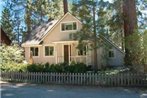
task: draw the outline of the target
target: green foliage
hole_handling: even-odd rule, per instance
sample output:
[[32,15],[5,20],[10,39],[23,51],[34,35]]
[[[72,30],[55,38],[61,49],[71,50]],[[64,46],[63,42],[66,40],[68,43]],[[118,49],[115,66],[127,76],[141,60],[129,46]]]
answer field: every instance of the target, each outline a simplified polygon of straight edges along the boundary
[[42,72],[43,70],[43,66],[40,64],[32,64],[27,66],[27,70],[30,72]]
[[143,34],[143,38],[142,36],[143,40],[143,44],[142,49],[143,53],[142,58],[143,56],[142,63],[145,65],[147,65],[147,30],[145,30]]
[[111,4],[109,4],[109,6],[107,8],[109,16],[107,16],[108,20],[106,24],[109,26],[109,35],[110,39],[114,42],[119,46],[123,48],[124,47],[123,44],[123,21],[124,23],[123,17],[124,19],[123,15],[122,6],[123,8],[122,4],[123,6],[123,0],[113,0],[115,1]]
[[22,63],[18,63],[12,62],[14,63],[10,62],[12,63],[9,62],[8,63],[7,62],[5,66],[1,66],[1,71],[4,72],[2,71],[7,72],[26,72],[27,70],[27,64]]
[[86,72],[88,69],[85,64],[81,63],[77,63],[73,62],[68,66],[66,68],[66,72],[76,73],[80,73],[78,72],[82,73]]
[[16,45],[10,46],[2,45],[0,48],[0,57],[1,55],[0,60],[0,67],[2,71],[12,71],[16,69],[18,71],[19,69],[20,71],[23,66],[24,68],[24,64],[22,63],[24,59],[24,56],[22,55],[23,51],[23,49]]
[[126,38],[126,47],[130,50],[129,53],[130,51],[129,59],[125,60],[128,62],[131,62],[132,64],[133,69],[138,70],[142,70],[143,66],[147,64],[147,31],[146,31],[143,33],[136,32]]
[[110,67],[103,68],[100,72],[99,70],[98,73],[102,73],[108,75],[113,75],[121,73],[134,72],[129,69],[131,68],[124,67],[120,67],[116,68],[111,66],[112,67],[108,66]]
[[38,1],[40,0],[34,0],[36,1],[32,2],[33,5],[32,6],[33,10],[32,10],[37,18],[36,19],[36,20],[38,23],[39,24],[47,20],[46,19],[46,18],[51,19],[57,19],[62,16],[62,11],[61,13],[60,4],[63,2],[60,0],[44,0]]
[[142,56],[141,43],[141,36],[138,32],[134,32],[133,34],[125,38],[125,44],[127,48],[129,51],[128,57],[129,56],[126,61],[128,61],[125,63],[129,64],[130,62],[130,65],[134,65],[134,66],[142,64],[141,63]]
[[10,62],[14,62],[19,63],[23,61],[24,59],[23,54],[22,56],[23,50],[23,49],[17,45],[10,46],[2,45],[0,49],[1,49],[0,53],[2,57],[2,63]]
[[6,8],[8,7],[3,7],[5,8],[3,9],[1,18],[0,22],[1,26],[11,40],[13,40],[15,36],[15,34],[13,32],[13,24],[11,18],[10,9]]
[[83,73],[89,70],[90,70],[85,64],[81,63],[73,63],[69,64],[65,63],[53,64],[49,65],[51,64],[48,63],[44,64],[32,64],[27,66],[27,71],[32,72],[54,72],[63,73],[61,72],[67,73],[65,72],[74,73]]
[[[18,43],[25,40],[31,36],[32,35],[32,30],[37,26],[45,22],[49,22],[47,21],[51,19],[56,19],[62,16],[63,14],[62,8],[60,8],[62,4],[62,1],[60,0],[4,0],[1,2],[4,2],[7,9],[4,8],[2,16],[1,21],[3,21],[2,25],[4,24],[7,26],[2,26],[3,28],[6,32],[11,34],[12,30],[14,33],[15,39],[12,40],[18,40]],[[12,34],[11,37],[9,38],[12,38]],[[13,28],[10,27],[13,26]],[[10,21],[11,19],[11,23]],[[9,32],[8,30],[9,28]],[[16,37],[17,35],[17,39]]]
[[[87,44],[85,45],[89,46],[89,49],[94,51],[94,67],[96,70],[98,66],[99,67],[97,63],[97,48],[101,47],[98,45],[99,41],[98,35],[100,34],[106,36],[107,34],[106,30],[107,31],[106,27],[107,27],[106,23],[107,17],[107,12],[105,10],[105,6],[107,6],[107,2],[105,2],[102,0],[79,0],[78,2],[74,2],[73,5],[72,13],[77,17],[79,17],[81,22],[82,22],[82,29],[76,33],[76,36],[75,36],[78,41],[79,39],[79,43],[78,48],[82,46],[82,44]],[[90,46],[89,44],[90,42]]]

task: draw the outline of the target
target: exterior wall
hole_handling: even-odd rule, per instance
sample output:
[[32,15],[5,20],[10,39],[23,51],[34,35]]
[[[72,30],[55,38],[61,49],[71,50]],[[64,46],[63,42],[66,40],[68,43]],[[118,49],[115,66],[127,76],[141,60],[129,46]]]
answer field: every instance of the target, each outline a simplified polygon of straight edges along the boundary
[[[70,40],[69,37],[70,33],[72,33],[76,32],[76,31],[81,29],[81,24],[76,18],[69,14],[68,14],[62,19],[63,20],[59,22],[51,32],[49,32],[49,33],[45,38],[43,41],[42,47],[41,45],[39,48],[39,56],[37,57],[33,57],[34,63],[44,63],[48,62],[50,63],[63,62],[64,55],[63,52],[63,44],[59,43],[61,44],[54,44],[51,42],[61,41],[65,41]],[[67,31],[61,31],[61,23],[63,23],[64,22],[77,22],[77,30],[71,31],[65,32]],[[55,53],[54,51],[54,56],[46,57],[44,54],[44,46],[46,46],[47,45],[54,45]],[[25,57],[27,61],[29,61],[30,55],[30,47],[25,47]],[[72,47],[73,51],[72,49],[73,52],[75,51],[75,48]],[[75,53],[74,53],[72,53],[73,57]]]
[[117,49],[113,47],[114,55],[114,57],[113,58],[109,58],[108,64],[111,66],[122,66],[124,63],[124,53],[121,52]]
[[[123,53],[117,49],[113,46],[112,50],[114,51],[114,57],[113,58],[109,58],[108,56],[108,61],[105,61],[103,58],[104,54],[103,56],[103,48],[102,47],[97,49],[97,58],[98,68],[101,68],[107,66],[114,66],[115,67],[122,66],[124,62],[123,58],[124,60],[124,53]],[[94,53],[92,50],[91,54],[91,58],[92,60],[91,64],[94,65]]]
[[[45,56],[44,53],[44,47],[45,45],[41,46],[31,46],[34,47],[38,47],[39,51],[39,56],[33,56],[33,59],[34,63],[47,63],[47,62],[51,64],[54,63],[55,63],[55,56]],[[28,62],[29,62],[30,54],[30,47],[25,47],[25,58],[27,61]]]
[[[81,27],[82,27],[80,22],[72,16],[69,14],[65,17],[64,18],[57,26],[56,24],[56,27],[51,31],[53,32],[50,32],[44,40],[44,44],[46,44],[58,41],[64,41],[71,40],[69,37],[70,34],[75,32],[81,29]],[[76,21],[77,23],[77,30],[71,31],[61,31],[61,23],[64,22],[69,22],[70,20],[71,22]]]
[[[34,63],[44,63],[49,62],[50,64],[60,62],[64,62],[64,57],[63,46],[66,45],[71,45],[71,58],[69,58],[73,61],[74,59],[74,61],[87,63],[89,65],[94,65],[94,52],[92,51],[88,51],[88,55],[86,56],[78,56],[76,47],[78,46],[74,43],[53,43],[55,42],[66,41],[70,40],[69,35],[70,34],[75,32],[77,31],[71,31],[65,32],[67,31],[61,31],[61,23],[63,22],[67,22],[72,21],[77,22],[77,30],[80,30],[82,26],[80,22],[75,18],[72,15],[68,14],[62,21],[58,23],[52,31],[48,33],[48,34],[43,41],[43,44],[37,48],[39,48],[39,56],[37,57],[33,57]],[[115,48],[113,48],[115,55],[115,57],[114,58],[110,58],[108,62],[108,65],[115,66],[123,65],[123,59],[124,55],[120,51]],[[99,68],[100,68],[107,65],[103,60],[102,55],[103,57],[103,48],[99,48],[97,51],[98,56],[97,60]],[[46,57],[44,54],[44,47],[47,45],[53,45],[54,47],[54,56],[50,56]],[[25,47],[25,56],[27,61],[29,61],[30,55],[30,47]]]
[[30,54],[30,47],[26,47],[24,48],[25,52],[25,58],[27,62],[29,62]]
[[[97,51],[97,62],[98,66],[97,64],[98,68],[102,68],[100,67],[105,66],[105,64],[103,64],[102,56],[104,55],[102,53],[103,49],[102,48],[98,48]],[[92,59],[91,64],[92,65],[94,65],[94,51],[92,49],[91,54],[91,61]]]
[[[51,64],[61,63],[64,62],[64,51],[63,53],[64,49],[64,45],[70,45],[71,47],[71,57],[69,57],[71,62],[73,61],[77,62],[81,62],[85,63],[89,65],[91,65],[91,52],[89,51],[87,56],[80,56],[78,55],[76,47],[77,47],[77,43],[60,43],[56,44],[48,44],[40,46],[31,46],[34,47],[38,47],[39,51],[39,56],[35,57],[33,55],[33,59],[34,63],[47,63],[47,62]],[[54,56],[45,56],[45,52],[44,47],[49,45],[54,46]],[[27,61],[28,62],[29,62],[30,54],[30,47],[25,47],[25,57]]]
[[[94,54],[93,56],[94,52],[92,51],[88,51],[88,55],[86,56],[78,56],[76,46],[76,44],[65,44],[60,43],[56,44],[48,44],[41,46],[37,47],[39,48],[39,56],[37,57],[33,57],[34,63],[47,63],[47,62],[51,64],[59,63],[64,62],[64,55],[63,48],[64,50],[63,46],[66,45],[71,45],[71,61],[81,62],[85,63],[89,65],[94,65]],[[109,58],[108,63],[108,64],[104,61],[103,56],[103,48],[99,48],[97,51],[98,56],[97,58],[98,68],[101,68],[107,66],[119,66],[123,65],[123,62],[124,54],[115,48],[113,48],[114,53],[114,57],[113,58]],[[54,56],[45,56],[44,52],[45,54],[44,47],[47,45],[53,45],[54,47]],[[29,61],[30,55],[30,47],[25,47],[25,56],[27,61]]]

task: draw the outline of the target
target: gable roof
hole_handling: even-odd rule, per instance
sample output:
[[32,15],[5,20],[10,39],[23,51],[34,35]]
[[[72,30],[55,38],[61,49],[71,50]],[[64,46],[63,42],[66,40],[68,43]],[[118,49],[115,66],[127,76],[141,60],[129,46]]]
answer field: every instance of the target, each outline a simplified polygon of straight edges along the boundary
[[28,39],[24,44],[23,42],[22,46],[25,45],[34,45],[39,44],[43,37],[43,36],[47,34],[52,27],[56,24],[58,20],[54,20],[50,21],[46,23],[44,23],[39,26],[34,30],[32,31],[32,35],[31,35],[29,39],[28,37]]
[[[29,45],[38,45],[45,39],[48,34],[50,34],[51,30],[53,30],[56,26],[56,25],[62,21],[67,15],[71,15],[72,16],[78,21],[82,24],[80,20],[76,17],[74,16],[69,12],[66,13],[66,14],[62,16],[59,20],[53,20],[49,22],[43,24],[38,27],[32,32],[34,34],[32,35],[31,35],[30,39],[28,39],[24,44],[23,42],[22,46]],[[97,35],[103,40],[104,40],[109,43],[122,53],[124,53],[124,51],[123,51],[114,43],[109,39],[108,39],[101,35]]]
[[[53,29],[52,27],[50,31],[54,29],[55,26],[56,28],[56,25],[62,21],[67,15],[70,15],[74,17],[72,18],[74,18],[82,24],[80,20],[76,17],[74,16],[69,12],[66,13],[66,14],[62,16],[59,20],[53,27]],[[43,41],[45,38],[50,32],[48,32],[42,39],[41,41]]]
[[62,16],[59,20],[53,20],[49,22],[43,24],[38,27],[33,31],[32,30],[33,35],[31,35],[29,39],[25,42],[21,45],[23,46],[28,45],[37,45],[41,43],[51,31],[52,30],[56,27],[56,25],[62,21],[67,15],[71,15],[72,16],[82,24],[80,20],[74,16],[69,12],[66,13],[66,14]]

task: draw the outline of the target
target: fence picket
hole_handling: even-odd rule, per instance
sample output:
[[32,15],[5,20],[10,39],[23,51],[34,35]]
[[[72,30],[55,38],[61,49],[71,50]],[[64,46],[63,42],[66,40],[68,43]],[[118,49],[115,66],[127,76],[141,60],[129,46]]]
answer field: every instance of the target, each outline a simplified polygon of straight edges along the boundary
[[2,72],[1,75],[1,79],[3,80],[10,81],[8,80],[19,82],[25,82],[42,83],[46,83],[63,84],[67,84],[84,85],[92,85],[109,86],[143,86],[147,85],[147,79],[146,81],[147,75],[147,74],[133,73],[124,73],[116,74],[110,75],[112,74],[96,73],[49,73],[33,72],[34,73],[29,72],[25,73],[26,72],[6,72],[8,73]]

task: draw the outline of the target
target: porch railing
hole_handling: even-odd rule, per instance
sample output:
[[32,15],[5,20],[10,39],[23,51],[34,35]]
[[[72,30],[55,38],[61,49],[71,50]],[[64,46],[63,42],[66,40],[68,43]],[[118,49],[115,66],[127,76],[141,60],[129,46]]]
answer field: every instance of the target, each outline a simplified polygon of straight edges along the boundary
[[[70,56],[69,58],[69,62],[73,62],[71,61],[84,63],[86,64],[89,65],[91,64],[91,61],[90,56]],[[55,62],[60,63],[64,62],[64,56],[58,56],[57,59],[58,60]]]

